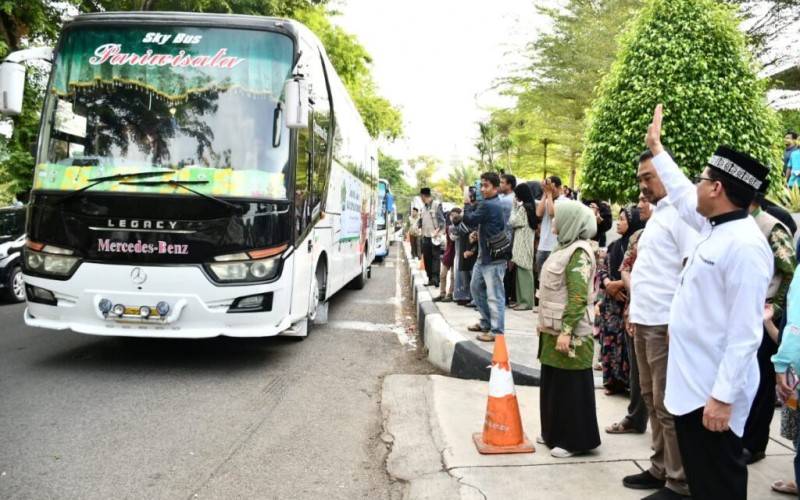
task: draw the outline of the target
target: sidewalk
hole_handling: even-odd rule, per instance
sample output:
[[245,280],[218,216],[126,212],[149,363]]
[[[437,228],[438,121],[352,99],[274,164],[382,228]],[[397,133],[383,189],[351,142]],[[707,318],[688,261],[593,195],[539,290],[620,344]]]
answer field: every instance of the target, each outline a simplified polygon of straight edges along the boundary
[[[433,297],[439,294],[438,288],[424,286],[426,279],[423,272],[419,270],[419,261],[410,257],[410,248],[407,243],[402,243],[410,273],[418,315],[418,327],[420,335],[429,351],[429,361],[448,373],[458,378],[488,380],[489,371],[485,368],[491,363],[493,344],[475,340],[476,333],[467,331],[468,326],[479,321],[478,310],[453,303],[432,302]],[[514,311],[506,308],[505,319],[505,332],[515,383],[519,385],[539,385],[540,364],[537,358],[538,340],[535,333],[538,316],[531,311]],[[602,374],[595,371],[596,386],[602,385]],[[599,344],[595,341],[595,351],[599,353]]]
[[[538,444],[536,453],[515,455],[479,455],[473,443],[471,434],[482,431],[488,394],[488,379],[492,345],[478,342],[465,327],[477,320],[477,311],[450,303],[434,303],[415,262],[409,258],[408,248],[405,244],[423,340],[429,351],[429,360],[453,377],[392,375],[384,381],[381,405],[384,417],[385,440],[393,445],[386,465],[392,477],[407,482],[406,499],[565,499],[639,499],[651,494],[651,490],[631,490],[621,486],[622,477],[648,469],[651,450],[650,434],[607,435],[602,429],[625,416],[628,399],[620,396],[605,396],[601,390],[596,391],[597,413],[602,445],[590,454],[563,459],[552,458],[546,446]],[[539,364],[536,358],[535,313],[510,311],[506,317],[506,333],[524,429],[531,442],[539,433]],[[779,416],[776,412],[766,458],[749,468],[749,499],[792,498],[770,490],[773,480],[793,478],[793,447],[779,435]],[[601,387],[600,373],[595,371],[596,386]]]
[[[627,403],[625,398],[596,393],[598,422],[601,427],[602,445],[590,454],[563,459],[552,458],[546,446],[537,444],[535,453],[512,455],[479,455],[472,440],[472,433],[482,431],[488,392],[488,383],[433,375],[391,375],[384,380],[381,405],[384,418],[384,440],[392,444],[386,467],[391,476],[407,483],[405,499],[574,500],[638,499],[649,495],[654,490],[633,490],[623,487],[621,481],[624,476],[648,469],[651,450],[650,431],[643,434],[608,435],[602,428],[624,416]],[[789,442],[779,436],[779,420],[776,415],[772,427],[772,438],[767,449],[767,458],[749,467],[748,499],[787,499],[792,497],[771,491],[770,486],[775,479],[793,479],[793,451]],[[516,387],[524,430],[532,441],[540,433],[538,387]]]

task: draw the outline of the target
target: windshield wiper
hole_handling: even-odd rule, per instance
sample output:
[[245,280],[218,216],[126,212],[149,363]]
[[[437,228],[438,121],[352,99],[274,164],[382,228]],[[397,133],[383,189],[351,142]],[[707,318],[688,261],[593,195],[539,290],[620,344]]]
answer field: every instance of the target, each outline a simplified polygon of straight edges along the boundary
[[117,180],[160,176],[174,174],[174,171],[157,171],[159,172],[147,171],[149,172],[127,173],[123,173],[107,176],[88,179],[89,184],[67,195],[56,202],[58,204],[62,203],[91,188],[104,182]]
[[197,191],[189,187],[189,185],[202,185],[209,184],[210,181],[206,180],[199,180],[177,181],[169,179],[171,180],[148,181],[122,182],[119,184],[128,185],[148,186],[169,185],[179,187],[200,196],[226,206],[234,210],[237,215],[242,215],[242,207],[228,202],[220,198]]

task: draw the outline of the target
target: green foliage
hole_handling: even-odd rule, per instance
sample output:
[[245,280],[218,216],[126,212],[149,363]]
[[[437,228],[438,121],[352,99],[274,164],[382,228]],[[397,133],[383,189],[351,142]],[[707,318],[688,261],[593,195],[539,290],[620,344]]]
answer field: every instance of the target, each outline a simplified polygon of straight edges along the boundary
[[621,41],[620,50],[611,72],[604,80],[592,109],[582,164],[584,168],[583,187],[588,195],[616,200],[634,200],[638,190],[635,177],[636,159],[644,147],[643,138],[657,103],[664,103],[664,125],[662,141],[674,154],[679,165],[689,174],[697,174],[718,145],[725,144],[755,157],[767,165],[772,165],[773,186],[781,185],[781,135],[775,113],[764,104],[765,85],[757,79],[755,65],[738,28],[738,21],[731,9],[710,0],[653,0],[648,2]]
[[433,177],[442,162],[439,159],[435,157],[427,155],[421,155],[408,161],[409,166],[414,170],[418,188],[426,187],[426,186],[430,187],[433,181]]
[[618,37],[624,24],[641,6],[643,0],[569,0],[559,9],[539,8],[539,12],[549,17],[552,24],[551,30],[542,34],[526,48],[527,62],[522,70],[502,80],[504,92],[517,98],[515,109],[498,111],[492,114],[492,120],[499,128],[506,127],[510,146],[506,159],[513,174],[527,178],[541,178],[547,174],[558,174],[572,186],[576,184],[578,161],[583,149],[583,137],[585,130],[585,114],[596,94],[596,88],[615,58]]
[[282,17],[292,17],[295,13],[327,2],[327,0],[187,0],[69,0],[82,12],[125,11],[141,10],[146,11],[187,11],[211,13],[228,13]]
[[789,212],[794,213],[800,212],[800,189],[797,185],[790,188],[784,184],[781,184],[777,198],[781,203]]
[[800,110],[792,109],[783,109],[778,111],[778,117],[780,121],[781,129],[781,135],[784,137],[787,131],[792,131],[800,134]]
[[308,26],[321,40],[332,63],[352,98],[361,115],[368,132],[374,138],[382,137],[393,140],[403,135],[401,110],[379,94],[378,89],[371,74],[370,66],[372,59],[364,46],[360,44],[356,36],[347,33],[342,28],[331,23],[322,6],[314,8],[297,11],[293,17]]

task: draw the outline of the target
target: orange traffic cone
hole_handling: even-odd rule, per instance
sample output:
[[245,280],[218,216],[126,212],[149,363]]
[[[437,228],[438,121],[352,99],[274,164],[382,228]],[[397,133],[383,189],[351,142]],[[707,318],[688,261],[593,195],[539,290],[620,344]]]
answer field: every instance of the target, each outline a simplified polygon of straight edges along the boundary
[[473,439],[480,454],[527,453],[536,451],[534,446],[523,432],[520,413],[514,386],[505,339],[504,335],[496,335],[489,385],[489,394],[485,421],[483,433],[473,433]]

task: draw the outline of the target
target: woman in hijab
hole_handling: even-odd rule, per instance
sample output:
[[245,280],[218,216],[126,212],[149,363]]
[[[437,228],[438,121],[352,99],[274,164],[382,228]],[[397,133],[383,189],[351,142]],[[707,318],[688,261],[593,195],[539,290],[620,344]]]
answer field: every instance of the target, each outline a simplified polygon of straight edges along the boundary
[[[528,181],[527,184],[532,194],[534,201],[534,208],[544,196],[544,191],[542,185],[539,181]],[[533,251],[535,257],[540,237],[540,227],[537,218],[537,223],[534,229],[534,240]],[[536,272],[535,258],[534,256],[534,292],[538,287],[538,283],[539,277]],[[538,300],[534,295],[534,312],[537,312],[536,305],[538,304]]]
[[534,289],[533,269],[534,265],[534,237],[537,221],[533,196],[528,185],[520,182],[514,189],[516,203],[510,217],[509,222],[514,231],[514,235],[512,251],[512,260],[515,265],[517,305],[513,309],[517,311],[529,310],[533,309]]
[[539,357],[542,364],[540,386],[540,415],[542,432],[536,441],[551,448],[551,455],[557,458],[564,458],[589,451],[601,445],[596,415],[592,361],[594,352],[592,332],[592,279],[596,266],[593,247],[589,240],[598,230],[592,210],[578,202],[570,200],[557,200],[554,207],[553,231],[557,236],[557,245],[542,269],[541,280],[538,292],[539,308],[537,332],[539,336]]
[[603,376],[603,382],[606,396],[625,392],[629,384],[629,361],[625,339],[624,313],[628,297],[620,272],[620,268],[631,237],[635,232],[645,227],[638,208],[624,208],[620,210],[617,225],[617,231],[621,238],[611,243],[605,257],[598,267],[598,281],[600,289],[604,290],[603,299],[600,304],[600,314],[598,319],[601,347],[600,354]]

